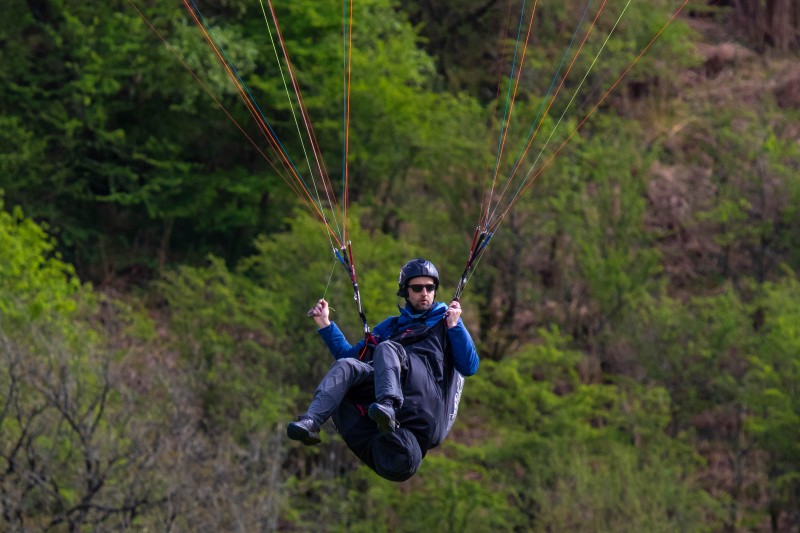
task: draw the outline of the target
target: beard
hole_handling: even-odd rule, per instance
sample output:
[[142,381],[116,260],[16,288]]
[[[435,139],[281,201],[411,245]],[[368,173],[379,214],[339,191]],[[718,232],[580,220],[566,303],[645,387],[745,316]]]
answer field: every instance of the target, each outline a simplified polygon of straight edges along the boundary
[[431,301],[420,303],[415,304],[410,301],[409,300],[409,304],[415,312],[420,313],[425,312],[431,309],[433,305],[433,301],[431,298]]

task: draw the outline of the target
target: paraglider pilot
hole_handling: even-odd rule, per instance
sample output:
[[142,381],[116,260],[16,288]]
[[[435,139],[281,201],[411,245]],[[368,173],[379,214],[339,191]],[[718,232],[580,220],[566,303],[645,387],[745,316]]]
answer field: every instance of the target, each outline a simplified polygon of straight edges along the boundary
[[439,445],[450,431],[456,416],[465,376],[473,375],[479,367],[479,358],[474,344],[460,317],[462,311],[458,300],[447,304],[434,301],[439,282],[438,271],[432,263],[423,259],[413,259],[400,270],[398,296],[405,297],[405,305],[397,316],[390,316],[372,330],[377,342],[373,350],[362,341],[352,346],[334,322],[330,322],[328,303],[322,298],[309,313],[319,327],[319,333],[336,360],[317,388],[308,410],[287,426],[288,437],[310,446],[320,443],[320,427],[329,417],[353,453],[380,476],[391,481],[405,481],[415,473],[428,450]]

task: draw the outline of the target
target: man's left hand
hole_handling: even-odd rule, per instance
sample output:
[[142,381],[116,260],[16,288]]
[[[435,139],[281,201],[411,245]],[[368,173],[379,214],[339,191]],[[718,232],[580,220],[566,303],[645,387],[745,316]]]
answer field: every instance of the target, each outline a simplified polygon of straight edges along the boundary
[[445,314],[446,325],[448,329],[456,326],[461,315],[462,311],[460,304],[456,299],[450,303],[448,310]]

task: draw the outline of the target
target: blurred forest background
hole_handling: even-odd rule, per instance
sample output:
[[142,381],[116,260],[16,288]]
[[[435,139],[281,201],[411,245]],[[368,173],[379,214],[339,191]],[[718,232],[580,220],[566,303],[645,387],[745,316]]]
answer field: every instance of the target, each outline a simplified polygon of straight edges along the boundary
[[[509,211],[464,293],[464,317],[483,356],[479,374],[467,380],[458,420],[447,442],[427,456],[417,476],[402,484],[386,482],[360,464],[327,425],[321,446],[305,448],[285,438],[286,423],[303,410],[331,359],[304,313],[323,293],[336,310],[334,318],[355,342],[361,332],[349,280],[336,265],[324,229],[202,87],[206,86],[251,136],[259,136],[231,82],[180,2],[137,3],[152,29],[128,1],[6,0],[0,27],[0,530],[31,531],[800,531],[800,5],[794,0],[697,0],[688,5]],[[373,325],[396,310],[396,272],[409,257],[434,260],[442,275],[441,301],[448,299],[464,264],[495,162],[521,0],[362,0],[353,4],[348,226],[367,315]],[[342,3],[318,0],[290,0],[274,5],[322,152],[337,184],[342,169]],[[543,124],[546,131],[571,132],[682,3],[675,0],[611,0],[564,86],[575,102],[556,101]],[[291,153],[299,149],[259,2],[227,0],[198,7]],[[508,134],[508,144],[518,146],[544,100],[586,3],[576,0],[540,0]],[[624,7],[624,15],[592,70],[589,64]],[[588,22],[599,10],[590,2]]]

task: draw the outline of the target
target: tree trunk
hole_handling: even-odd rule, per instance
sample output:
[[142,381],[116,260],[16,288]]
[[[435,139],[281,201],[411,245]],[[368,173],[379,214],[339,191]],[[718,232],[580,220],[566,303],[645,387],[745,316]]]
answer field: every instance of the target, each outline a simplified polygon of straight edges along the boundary
[[800,48],[800,5],[794,0],[734,0],[733,5],[735,25],[746,35],[752,44],[758,48],[772,48],[783,52]]

